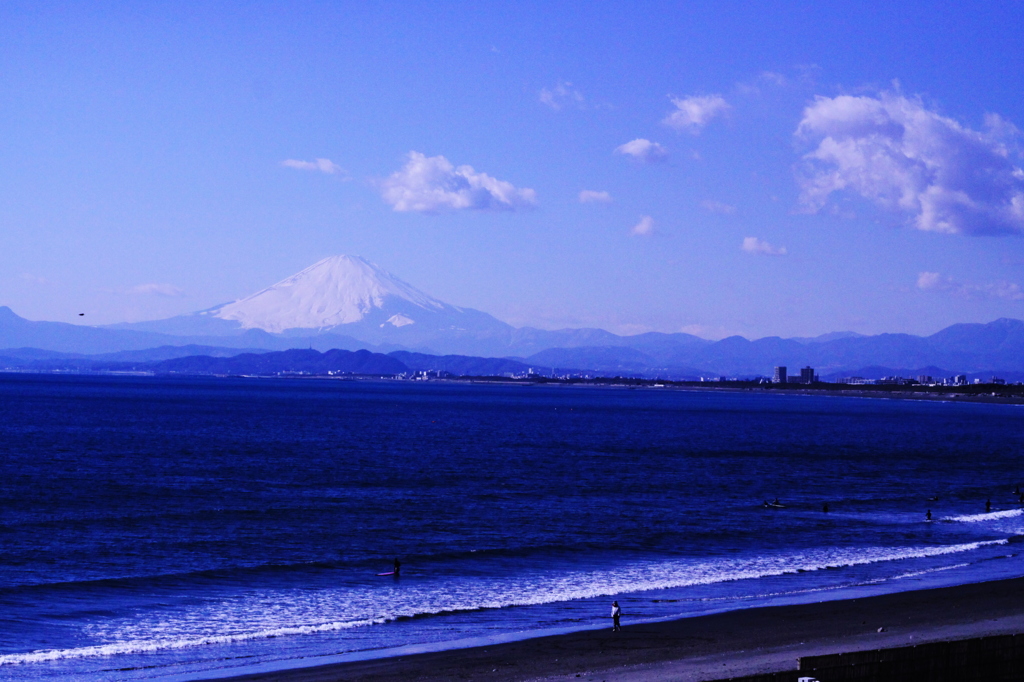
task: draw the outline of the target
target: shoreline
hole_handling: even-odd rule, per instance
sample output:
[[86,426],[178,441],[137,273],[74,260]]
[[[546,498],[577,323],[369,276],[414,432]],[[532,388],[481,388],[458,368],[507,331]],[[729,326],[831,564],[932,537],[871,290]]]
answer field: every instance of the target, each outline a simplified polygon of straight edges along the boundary
[[[457,376],[429,379],[429,384],[456,384],[468,386],[516,386],[527,388],[538,386],[575,388],[679,391],[702,393],[741,393],[745,394],[874,398],[892,400],[924,400],[936,402],[974,402],[986,404],[1024,404],[1024,392],[1019,385],[972,384],[961,387],[947,387],[951,390],[913,390],[900,386],[841,388],[844,384],[828,384],[817,387],[794,384],[784,388],[770,387],[752,382],[706,382],[624,378],[605,378],[588,380],[560,379],[527,380],[478,376]],[[82,377],[163,379],[254,379],[316,381],[361,381],[409,384],[421,383],[387,376],[365,375],[327,376],[323,375],[231,375],[207,374],[159,374],[151,372],[25,370],[0,368],[0,375],[25,376]]]
[[572,679],[629,682],[664,680],[699,682],[763,673],[797,669],[796,658],[1024,632],[1024,577],[807,604],[750,608],[674,620],[629,625],[626,613],[622,632],[613,633],[609,627],[457,649],[214,678],[234,682],[376,682],[464,680],[488,679],[503,682],[535,682]]
[[[751,382],[706,382],[621,378],[605,378],[589,380],[567,380],[546,378],[538,381],[481,376],[455,376],[442,378],[434,378],[422,383],[491,386],[516,386],[526,388],[538,386],[601,389],[655,390],[706,393],[729,393],[771,395],[840,397],[1002,405],[1024,405],[1024,392],[1019,385],[969,385],[942,390],[909,390],[905,387],[840,388],[841,384],[830,384],[813,387],[799,385],[783,388],[773,388]],[[183,379],[246,379],[348,382],[359,381],[411,384],[421,383],[390,376],[362,375],[329,376],[323,375],[246,375],[194,374],[165,374],[146,371],[93,371],[35,370],[0,368],[0,375],[77,377]]]

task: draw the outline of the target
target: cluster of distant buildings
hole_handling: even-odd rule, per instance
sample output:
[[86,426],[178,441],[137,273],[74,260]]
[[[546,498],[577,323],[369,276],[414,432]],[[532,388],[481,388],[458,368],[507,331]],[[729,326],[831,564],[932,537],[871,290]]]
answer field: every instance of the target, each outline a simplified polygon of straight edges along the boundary
[[808,366],[800,370],[799,376],[795,375],[788,375],[787,366],[775,366],[772,383],[783,384],[789,383],[796,384],[811,384],[819,382],[819,378],[814,369]]
[[[977,378],[972,381],[964,374],[957,374],[950,377],[935,377],[928,375],[920,375],[915,378],[896,376],[887,376],[876,380],[857,376],[836,378],[833,383],[849,385],[891,385],[947,387],[966,386],[973,384],[1004,385],[1009,382],[996,376],[988,380]],[[733,379],[700,377],[701,382],[719,382],[754,381],[764,384],[802,384],[807,385],[821,383],[820,377],[811,366],[800,368],[799,374],[789,375],[787,366],[775,366],[772,378],[760,377],[753,379]],[[525,371],[500,373],[501,377],[512,379],[536,379],[541,377],[561,380],[592,379],[599,375],[591,373],[560,373],[552,371],[545,373],[530,368]],[[425,381],[455,378],[459,375],[443,370],[418,370],[397,375],[396,378],[415,381]]]
[[[960,374],[945,378],[920,375],[915,378],[911,378],[895,376],[883,377],[879,379],[867,379],[860,377],[845,377],[837,379],[837,383],[856,385],[911,385],[934,386],[966,386],[971,384],[966,375]],[[984,381],[980,378],[974,379],[973,384],[1005,385],[1007,381],[998,377],[992,377],[989,381]]]
[[[896,376],[883,377],[879,379],[869,379],[855,376],[838,378],[834,383],[853,385],[911,385],[934,386],[966,386],[972,384],[964,373],[945,378],[926,375],[920,375],[915,378],[911,378]],[[800,370],[800,376],[789,376],[785,366],[775,366],[772,383],[781,384],[791,383],[804,384],[819,383],[819,378],[812,367],[808,366]],[[984,381],[980,378],[974,379],[973,384],[981,384],[1004,385],[1008,382],[998,377],[993,377],[988,381]]]

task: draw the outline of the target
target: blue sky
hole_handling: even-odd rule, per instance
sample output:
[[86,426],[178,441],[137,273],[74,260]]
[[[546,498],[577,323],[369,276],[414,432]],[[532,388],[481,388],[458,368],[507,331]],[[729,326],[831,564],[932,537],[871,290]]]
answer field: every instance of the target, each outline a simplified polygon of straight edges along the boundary
[[1020,127],[1024,127],[1024,5],[1018,2],[877,4],[843,3],[521,3],[236,3],[4,4],[0,11],[0,302],[26,317],[98,324],[159,318],[214,306],[267,286],[330,254],[362,255],[442,300],[487,311],[517,326],[562,327],[599,326],[618,332],[687,331],[711,338],[812,335],[832,331],[931,333],[951,323],[1024,316],[1024,178]]

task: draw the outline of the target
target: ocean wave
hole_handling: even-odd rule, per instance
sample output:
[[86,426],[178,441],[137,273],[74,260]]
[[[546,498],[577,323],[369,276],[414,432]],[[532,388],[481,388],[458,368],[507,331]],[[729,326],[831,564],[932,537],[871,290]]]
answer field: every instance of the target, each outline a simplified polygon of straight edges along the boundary
[[1024,513],[1024,509],[1014,509],[1009,510],[969,515],[961,515],[946,517],[942,517],[942,521],[965,523],[973,523],[1004,519],[1020,516]]
[[0,665],[6,665],[53,661],[62,659],[96,657],[123,654],[139,654],[209,645],[237,643],[257,639],[269,639],[282,636],[303,635],[331,632],[363,626],[385,623],[388,619],[373,619],[360,621],[336,622],[299,626],[288,626],[250,632],[197,637],[146,641],[128,641],[60,650],[44,650],[21,654],[0,655]]
[[287,636],[315,635],[381,624],[397,620],[517,606],[527,606],[736,581],[908,559],[926,558],[972,551],[986,546],[1008,544],[1005,539],[940,546],[812,550],[804,553],[739,559],[650,561],[601,570],[534,574],[502,578],[479,578],[462,582],[444,580],[413,585],[385,596],[377,586],[314,593],[296,592],[262,592],[234,601],[222,601],[173,616],[160,612],[158,621],[138,618],[120,626],[93,629],[91,637],[113,641],[89,646],[0,655],[0,666],[103,656],[150,653]]

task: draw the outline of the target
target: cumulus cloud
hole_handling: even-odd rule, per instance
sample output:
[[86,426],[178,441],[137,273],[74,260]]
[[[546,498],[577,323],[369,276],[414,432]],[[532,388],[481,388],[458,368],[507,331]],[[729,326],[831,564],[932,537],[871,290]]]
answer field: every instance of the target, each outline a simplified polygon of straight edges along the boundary
[[583,107],[585,99],[581,92],[573,88],[572,83],[566,81],[558,84],[552,88],[543,88],[539,93],[539,101],[556,111],[558,111],[567,106]]
[[443,156],[427,157],[422,153],[411,151],[405,166],[379,184],[383,199],[397,211],[403,212],[410,211],[431,213],[465,209],[488,210],[512,210],[537,204],[535,190],[527,188],[517,188],[510,183],[476,171],[468,164],[456,167]]
[[318,171],[328,174],[346,174],[343,168],[342,168],[330,160],[325,158],[318,158],[312,161],[289,159],[283,161],[282,165],[289,168],[300,170]]
[[638,161],[650,164],[662,162],[668,159],[668,150],[660,144],[643,138],[638,138],[617,147],[614,152],[632,157]]
[[1024,171],[1013,162],[1007,143],[1020,132],[998,116],[989,115],[984,131],[975,131],[925,108],[920,100],[885,92],[877,97],[859,96],[818,97],[805,111],[795,135],[818,146],[804,157],[805,164],[799,174],[802,205],[811,212],[821,209],[834,191],[850,190],[887,209],[907,216],[912,225],[920,230],[974,235],[1024,233]]
[[644,215],[636,225],[631,228],[630,234],[636,236],[649,236],[654,234],[654,222],[652,217],[648,215]]
[[949,277],[936,272],[920,272],[917,281],[917,288],[923,291],[935,293],[944,293],[971,299],[981,299],[1024,300],[1024,292],[1018,284],[1004,281],[982,284],[960,282]]
[[167,283],[143,283],[129,289],[126,293],[140,295],[149,295],[165,297],[182,297],[186,295],[182,289]]
[[698,135],[704,127],[716,117],[728,111],[731,107],[721,95],[714,94],[705,96],[694,96],[683,98],[671,98],[672,103],[676,106],[676,110],[672,112],[661,122],[677,130],[685,130]]
[[783,256],[787,255],[787,249],[784,247],[776,247],[768,242],[755,237],[745,237],[740,248],[745,252],[759,255],[776,256]]
[[735,206],[720,202],[711,200],[706,200],[701,202],[701,206],[712,213],[729,214],[735,213],[736,209]]
[[582,190],[579,194],[579,203],[609,203],[613,200],[610,194],[606,191]]

